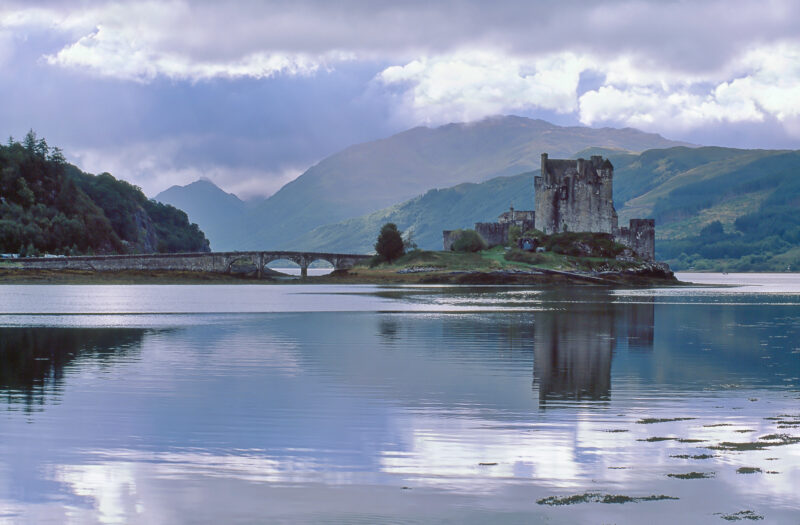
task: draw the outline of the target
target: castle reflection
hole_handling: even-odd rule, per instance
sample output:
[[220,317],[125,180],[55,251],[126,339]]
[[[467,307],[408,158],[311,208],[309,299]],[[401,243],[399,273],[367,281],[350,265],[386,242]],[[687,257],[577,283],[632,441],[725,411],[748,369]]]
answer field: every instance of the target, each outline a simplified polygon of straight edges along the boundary
[[549,400],[608,400],[611,389],[611,365],[614,352],[621,344],[635,351],[652,351],[654,339],[654,306],[652,298],[642,297],[640,303],[614,303],[606,297],[597,297],[593,300],[575,301],[569,292],[552,292],[547,295],[547,300],[557,302],[561,308],[536,313],[534,324],[534,387],[538,392],[541,406]]
[[62,386],[65,370],[79,361],[94,360],[105,364],[113,357],[129,356],[137,351],[147,330],[126,328],[120,329],[37,327],[0,327],[0,398],[10,405],[21,405],[26,412],[41,410],[50,397],[58,393]]

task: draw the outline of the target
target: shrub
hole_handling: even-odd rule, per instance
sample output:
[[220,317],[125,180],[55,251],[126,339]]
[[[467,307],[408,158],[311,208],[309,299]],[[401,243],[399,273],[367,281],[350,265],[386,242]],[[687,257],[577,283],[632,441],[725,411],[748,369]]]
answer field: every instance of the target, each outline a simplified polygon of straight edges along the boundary
[[475,252],[487,249],[488,245],[481,235],[477,231],[470,229],[465,230],[461,230],[453,244],[451,249],[454,251],[463,252]]
[[519,238],[521,237],[522,231],[520,227],[515,225],[509,226],[508,239],[508,245],[513,247],[517,246]]

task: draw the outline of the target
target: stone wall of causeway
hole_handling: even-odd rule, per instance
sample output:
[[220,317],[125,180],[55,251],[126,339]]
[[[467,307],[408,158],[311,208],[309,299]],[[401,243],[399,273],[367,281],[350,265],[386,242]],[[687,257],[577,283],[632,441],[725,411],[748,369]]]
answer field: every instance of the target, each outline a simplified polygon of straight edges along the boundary
[[139,270],[144,271],[194,271],[227,273],[235,263],[249,263],[260,269],[272,261],[282,259],[290,260],[300,265],[303,276],[309,264],[317,260],[329,261],[336,269],[348,269],[358,262],[371,257],[367,255],[302,252],[277,252],[224,252],[165,254],[123,255],[24,258],[14,259],[14,266],[28,269],[109,271]]

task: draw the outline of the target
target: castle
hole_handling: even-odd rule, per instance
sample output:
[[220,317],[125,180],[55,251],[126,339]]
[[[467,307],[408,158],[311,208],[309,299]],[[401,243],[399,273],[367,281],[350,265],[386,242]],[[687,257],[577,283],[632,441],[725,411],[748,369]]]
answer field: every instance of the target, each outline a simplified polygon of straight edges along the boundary
[[[508,243],[509,228],[514,224],[523,232],[535,228],[548,235],[565,232],[589,232],[606,233],[612,235],[615,241],[628,247],[638,256],[647,260],[655,261],[655,227],[653,219],[631,219],[628,227],[619,228],[617,214],[613,204],[613,166],[610,161],[599,156],[593,156],[588,160],[549,159],[547,153],[541,155],[541,175],[534,177],[534,197],[535,211],[515,211],[512,206],[510,211],[503,213],[495,223],[475,223],[475,230],[482,235],[490,246]],[[452,231],[443,231],[444,250],[449,250],[454,240]]]

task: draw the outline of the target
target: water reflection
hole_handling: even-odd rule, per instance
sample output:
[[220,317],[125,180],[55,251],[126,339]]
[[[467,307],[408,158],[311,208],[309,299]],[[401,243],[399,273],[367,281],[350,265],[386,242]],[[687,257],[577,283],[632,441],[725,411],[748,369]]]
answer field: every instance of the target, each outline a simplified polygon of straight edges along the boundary
[[21,404],[25,411],[32,411],[44,406],[51,395],[59,391],[64,380],[65,369],[75,365],[75,361],[93,361],[103,366],[108,365],[109,357],[135,354],[147,330],[126,328],[122,329],[94,329],[39,327],[0,328],[0,396],[9,404]]
[[[543,407],[548,399],[597,400],[609,400],[611,388],[611,366],[614,352],[620,342],[627,344],[628,348],[652,351],[654,342],[654,304],[650,302],[622,304],[598,300],[603,292],[598,292],[593,301],[577,301],[575,294],[549,293],[544,299],[562,306],[557,310],[544,310],[535,315],[534,346],[534,384]],[[625,341],[618,341],[618,333],[625,334]]]
[[[714,512],[737,512],[741,501],[774,523],[798,510],[794,494],[800,479],[799,443],[740,452],[710,447],[720,444],[758,441],[762,436],[799,434],[800,314],[799,304],[717,304],[713,300],[679,305],[675,297],[589,288],[533,291],[520,288],[414,288],[381,290],[377,299],[342,286],[339,296],[298,287],[298,292],[258,288],[282,313],[158,316],[83,316],[80,322],[147,328],[0,328],[0,392],[12,409],[0,413],[0,516],[24,522],[231,522],[231,508],[243,522],[408,522],[410,507],[423,509],[418,521],[464,522],[452,509],[486,513],[479,522],[500,522],[495,510],[519,509],[521,522],[671,522],[715,521]],[[535,505],[538,498],[589,491],[636,496],[667,494],[681,501],[618,506],[591,504],[553,509]],[[176,304],[202,299],[217,304],[220,288],[174,289]],[[346,311],[306,311],[318,301],[373,306]],[[683,481],[667,475],[713,471],[715,478]],[[30,405],[51,404],[46,413],[20,414],[26,394]],[[739,467],[758,467],[762,474],[740,475]],[[79,322],[77,316],[60,316],[56,323]]]

